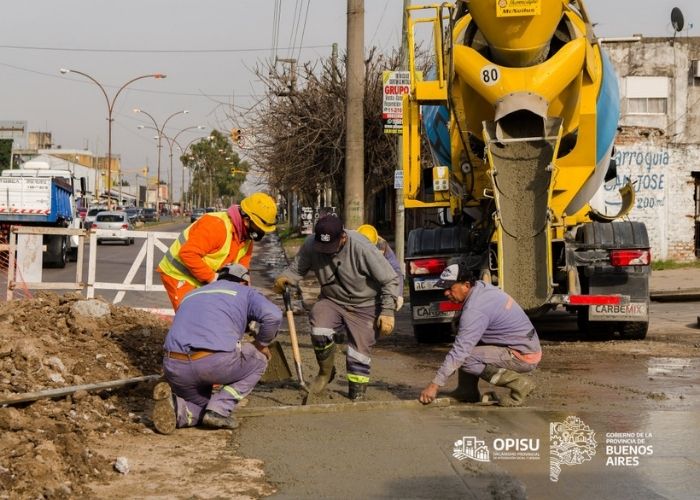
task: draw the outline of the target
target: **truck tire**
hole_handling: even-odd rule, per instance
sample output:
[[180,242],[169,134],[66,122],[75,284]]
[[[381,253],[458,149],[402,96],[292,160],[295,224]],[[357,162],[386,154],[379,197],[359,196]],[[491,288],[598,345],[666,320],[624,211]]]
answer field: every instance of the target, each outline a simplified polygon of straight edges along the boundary
[[613,335],[613,322],[595,321],[591,322],[588,318],[588,307],[583,307],[577,310],[577,323],[580,335],[588,339],[601,341],[604,340],[610,340]]
[[619,331],[621,339],[626,340],[644,340],[648,332],[649,322],[626,322],[621,324]]
[[64,268],[67,260],[68,244],[68,236],[45,236],[45,242],[47,249],[44,254],[43,263],[45,267]]

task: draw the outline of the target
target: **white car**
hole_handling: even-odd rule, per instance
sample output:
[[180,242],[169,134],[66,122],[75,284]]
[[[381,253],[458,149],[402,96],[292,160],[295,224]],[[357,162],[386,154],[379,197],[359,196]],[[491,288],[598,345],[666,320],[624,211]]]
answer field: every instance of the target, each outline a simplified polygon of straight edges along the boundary
[[107,210],[107,207],[95,206],[89,208],[86,214],[83,222],[84,228],[89,230],[92,225],[93,224],[98,213],[102,212]]
[[95,220],[92,224],[91,229],[112,231],[107,235],[100,235],[97,239],[97,244],[101,244],[104,241],[120,241],[127,245],[134,244],[134,238],[124,234],[124,232],[135,230],[130,220],[127,213],[123,211],[101,211],[96,216]]

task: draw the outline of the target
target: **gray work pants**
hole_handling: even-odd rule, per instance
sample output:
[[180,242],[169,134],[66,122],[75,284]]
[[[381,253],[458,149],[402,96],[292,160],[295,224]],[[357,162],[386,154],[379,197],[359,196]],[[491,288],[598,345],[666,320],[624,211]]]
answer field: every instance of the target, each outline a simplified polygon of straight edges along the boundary
[[518,373],[526,373],[535,369],[537,365],[528,363],[514,356],[509,348],[500,346],[484,345],[480,345],[474,347],[469,355],[460,369],[468,373],[476,375],[481,375],[486,365],[490,365],[514,371]]
[[[164,373],[176,397],[177,427],[195,426],[200,423],[205,410],[211,410],[227,417],[234,409],[236,404],[251,392],[262,376],[267,366],[267,358],[250,343],[242,343],[240,351],[230,352],[218,352],[197,360],[181,360],[164,357]],[[211,392],[214,385],[221,385],[215,392]]]

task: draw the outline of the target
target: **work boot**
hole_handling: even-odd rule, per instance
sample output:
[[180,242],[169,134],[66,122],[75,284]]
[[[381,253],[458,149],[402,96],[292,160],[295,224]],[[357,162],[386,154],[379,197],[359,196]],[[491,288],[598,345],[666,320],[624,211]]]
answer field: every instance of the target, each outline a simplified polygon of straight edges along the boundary
[[349,381],[349,387],[348,396],[350,400],[355,401],[359,401],[365,399],[366,390],[368,383],[360,383]]
[[203,426],[216,429],[235,429],[239,427],[239,423],[231,413],[229,416],[224,416],[212,410],[206,410],[202,419]]
[[332,346],[323,351],[316,353],[317,361],[319,365],[319,373],[310,384],[309,391],[313,393],[320,393],[334,378],[336,374],[335,364],[335,357],[336,345],[332,343]]
[[480,402],[480,396],[478,388],[478,383],[479,377],[459,369],[458,372],[458,385],[456,389],[448,394],[451,397],[461,402],[470,403]]
[[530,377],[504,368],[500,368],[492,365],[486,365],[486,366],[480,377],[494,385],[510,388],[510,395],[499,398],[498,405],[510,407],[521,406],[528,394],[535,388],[535,384]]
[[170,385],[166,381],[161,381],[155,385],[153,392],[154,406],[152,420],[155,428],[157,432],[167,435],[172,433],[176,428],[177,423],[175,405],[175,397],[172,393]]

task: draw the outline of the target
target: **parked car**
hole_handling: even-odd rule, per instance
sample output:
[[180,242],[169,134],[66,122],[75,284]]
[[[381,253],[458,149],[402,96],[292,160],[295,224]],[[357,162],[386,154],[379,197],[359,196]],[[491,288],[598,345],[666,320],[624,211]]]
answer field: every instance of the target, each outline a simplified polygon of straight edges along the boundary
[[101,212],[107,210],[107,208],[102,206],[95,206],[89,208],[85,216],[84,221],[84,229],[90,229],[95,220],[96,216]]
[[194,222],[203,216],[206,212],[204,208],[194,208],[192,212],[190,219],[192,223]]
[[123,233],[134,230],[133,224],[129,220],[128,214],[124,211],[104,211],[98,213],[92,225],[92,229],[103,230],[108,230],[112,232],[108,235],[102,235],[97,238],[97,244],[101,244],[104,241],[120,241],[125,244],[129,245],[134,243],[134,238]]
[[137,222],[143,222],[143,212],[141,208],[131,207],[124,210],[127,214],[131,223],[133,224]]
[[159,221],[159,216],[155,208],[144,208],[143,211],[143,221],[146,222],[155,222]]
[[206,213],[209,213],[218,211],[216,207],[208,207],[205,209]]

